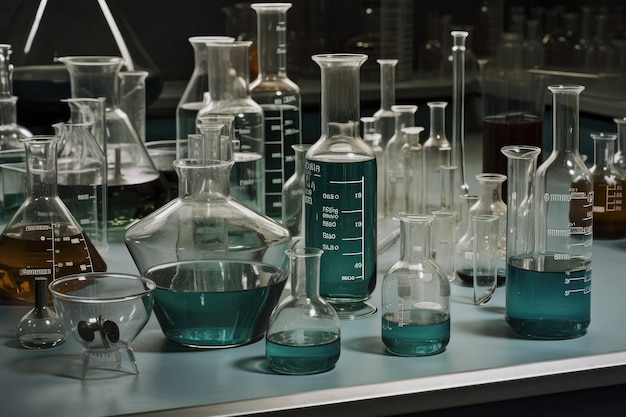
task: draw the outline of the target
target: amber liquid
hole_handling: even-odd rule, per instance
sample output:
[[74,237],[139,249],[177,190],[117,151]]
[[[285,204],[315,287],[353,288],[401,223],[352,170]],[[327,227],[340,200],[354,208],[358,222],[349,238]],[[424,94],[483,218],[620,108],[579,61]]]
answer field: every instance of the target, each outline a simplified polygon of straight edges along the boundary
[[[483,141],[482,162],[483,172],[488,173],[498,173],[507,175],[507,158],[501,152],[502,147],[508,145],[531,145],[542,148],[543,140],[543,121],[536,116],[527,114],[518,113],[516,114],[511,114],[488,116],[483,119]],[[502,198],[506,203],[507,197],[507,181],[502,185]]]
[[613,184],[609,184],[596,176],[594,180],[593,229],[593,239],[620,239],[626,237],[626,209],[623,194],[626,189],[626,182],[617,179]]
[[0,292],[5,296],[11,299],[30,302],[35,302],[35,276],[45,276],[50,283],[54,279],[70,274],[106,271],[107,265],[86,235],[72,226],[65,224],[55,225],[54,229],[48,224],[29,224],[7,229],[0,237]]

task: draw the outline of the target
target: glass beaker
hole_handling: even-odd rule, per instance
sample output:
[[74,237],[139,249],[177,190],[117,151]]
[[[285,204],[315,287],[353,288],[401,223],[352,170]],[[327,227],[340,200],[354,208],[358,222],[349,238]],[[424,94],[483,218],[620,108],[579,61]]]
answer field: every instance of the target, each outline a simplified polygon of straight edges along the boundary
[[613,158],[614,154],[614,145],[617,135],[612,133],[597,132],[599,133],[590,133],[594,143],[594,165],[589,169],[592,174],[594,194],[593,201],[593,239],[618,239],[626,237],[626,206],[624,206],[624,192],[626,188],[626,174],[614,166]]
[[325,251],[321,260],[321,275],[320,294],[333,305],[342,319],[369,317],[376,312],[376,307],[366,302],[374,290],[376,282],[376,233],[377,229],[376,206],[376,162],[373,152],[361,139],[359,133],[359,69],[368,56],[357,54],[328,54],[324,55],[314,55],[313,60],[321,67],[321,137],[309,150],[306,157],[305,224],[305,234],[306,246],[319,248]]
[[406,143],[406,139],[401,129],[407,127],[413,127],[415,123],[415,114],[418,108],[416,105],[393,105],[392,110],[396,113],[395,132],[385,147],[384,153],[385,179],[385,196],[386,218],[394,218],[398,213],[406,211],[405,177],[404,168],[401,149]]
[[264,113],[265,167],[265,213],[270,217],[280,219],[282,211],[282,188],[285,182],[295,171],[295,156],[292,145],[302,143],[301,120],[301,105],[300,88],[287,76],[287,12],[291,7],[291,3],[254,3],[250,6],[257,14],[258,77],[250,84],[251,98],[262,107]]
[[382,146],[385,147],[396,131],[396,113],[392,110],[392,106],[395,105],[395,91],[396,87],[395,80],[395,72],[398,59],[377,59],[380,67],[380,107],[373,115],[377,122],[376,127],[377,132],[381,135]]
[[136,70],[134,71],[122,71],[118,74],[120,81],[119,89],[120,109],[127,114],[140,139],[145,142],[146,140],[146,80],[149,74],[148,71]]
[[105,155],[91,133],[92,125],[87,123],[58,123],[53,126],[59,139],[57,146],[57,185],[58,195],[77,221],[96,248],[101,253],[108,251],[107,230],[107,163]]
[[449,166],[451,163],[451,145],[445,133],[445,110],[447,102],[439,101],[426,103],[430,110],[430,127],[429,136],[422,146],[424,165],[423,169],[424,175],[423,175],[424,213],[431,213],[442,208],[442,198],[440,181],[441,177],[441,166]]
[[[576,85],[559,85],[548,87],[553,95],[553,149],[551,154],[537,170],[534,187],[534,251],[509,258],[507,270],[506,301],[506,321],[517,334],[530,338],[541,339],[567,339],[583,335],[590,322],[592,229],[593,223],[593,187],[592,176],[579,154],[579,96],[585,87]],[[520,229],[517,233],[528,234],[528,230]]]
[[290,260],[291,294],[276,307],[270,317],[266,337],[266,356],[273,370],[280,373],[294,375],[301,375],[325,372],[333,368],[340,357],[340,321],[335,309],[319,294],[320,274],[320,261],[323,251],[317,248],[297,247],[285,251]]
[[283,196],[282,213],[282,223],[289,231],[293,238],[300,237],[304,237],[304,220],[305,216],[304,211],[305,181],[305,170],[306,154],[311,145],[309,144],[299,144],[293,146],[295,153],[295,173],[285,182],[282,192]]
[[432,216],[399,213],[401,233],[400,259],[387,270],[383,279],[382,294],[382,340],[390,353],[402,356],[420,356],[437,354],[444,351],[450,339],[450,283],[438,264],[432,258],[431,249],[431,236]]
[[506,263],[506,231],[507,207],[502,200],[501,193],[502,185],[506,180],[506,176],[501,174],[489,173],[482,173],[475,176],[480,188],[478,201],[470,207],[467,219],[467,226],[465,234],[458,240],[456,250],[456,268],[457,276],[465,283],[472,285],[474,280],[473,273],[473,261],[475,256],[474,247],[474,226],[472,222],[472,217],[480,215],[494,215],[498,217],[498,234],[499,238],[498,251],[498,284],[502,285],[505,279]]
[[[513,69],[487,65],[484,69],[481,82],[482,86],[483,121],[482,126],[483,135],[482,172],[489,172],[507,174],[507,158],[499,151],[506,145],[526,145],[535,146],[541,149],[543,145],[543,123],[545,107],[545,76],[519,68]],[[507,182],[503,186],[503,196],[507,195]]]
[[[197,118],[198,112],[204,105],[205,97],[205,93],[209,93],[209,78],[208,73],[209,67],[206,46],[208,42],[232,42],[236,39],[226,36],[195,36],[188,38],[194,52],[194,69],[182,95],[178,103],[176,113],[176,135],[177,143],[186,140],[189,134],[195,134],[197,131]],[[177,148],[177,159],[187,158],[180,148]]]
[[229,177],[234,161],[224,161],[197,159],[184,159],[173,162],[180,179],[180,196],[159,209],[130,226],[126,232],[125,243],[141,275],[151,267],[170,262],[204,259],[235,259],[259,261],[283,268],[284,251],[291,239],[287,229],[275,221],[249,208],[229,195]]
[[401,148],[402,158],[402,163],[404,167],[405,182],[406,210],[409,213],[424,213],[423,175],[424,177],[422,146],[420,143],[420,135],[424,130],[422,126],[404,127],[402,132],[406,139],[406,144]]
[[82,272],[106,271],[106,264],[86,234],[59,197],[57,193],[56,146],[59,138],[52,136],[34,136],[23,140],[26,152],[27,197],[5,228],[0,238],[0,292],[11,299],[34,302],[35,297],[34,278],[38,276],[45,276],[49,282],[59,277]]
[[251,42],[247,41],[236,41],[231,43],[207,43],[207,52],[209,67],[209,83],[210,99],[207,105],[200,110],[197,117],[198,122],[204,115],[229,115],[234,117],[234,157],[235,163],[231,177],[231,195],[242,203],[261,213],[265,213],[265,158],[264,117],[263,108],[251,98],[249,88],[249,68],[248,53]]
[[[384,219],[385,215],[385,180],[384,157],[384,147],[381,140],[382,135],[377,131],[376,124],[377,120],[373,117],[361,117],[361,121],[363,132],[363,139],[367,145],[371,148],[376,158],[377,174],[377,201],[376,205],[377,209],[377,219],[380,220]],[[395,112],[394,114],[394,121],[395,119]]]
[[105,124],[107,167],[107,230],[109,242],[119,242],[123,240],[124,232],[127,226],[165,204],[169,199],[167,186],[160,176],[149,155],[144,143],[138,136],[127,114],[119,108],[119,89],[118,74],[123,63],[122,58],[101,56],[76,56],[57,58],[60,62],[64,63],[70,75],[73,98],[91,98],[104,97],[106,101]]

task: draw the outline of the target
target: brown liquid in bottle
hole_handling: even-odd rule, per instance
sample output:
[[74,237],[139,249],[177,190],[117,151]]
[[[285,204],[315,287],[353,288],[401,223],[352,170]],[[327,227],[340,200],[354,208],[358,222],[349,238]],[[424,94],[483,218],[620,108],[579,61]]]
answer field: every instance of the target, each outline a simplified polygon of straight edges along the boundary
[[51,224],[20,224],[4,231],[0,239],[0,292],[11,299],[32,302],[35,298],[35,276],[45,276],[50,283],[53,279],[72,274],[106,271],[107,265],[86,235],[76,228],[68,224],[55,224],[53,229]]
[[594,239],[620,239],[626,237],[626,208],[623,201],[624,197],[623,194],[626,189],[626,182],[619,180],[608,182],[604,179],[594,176],[594,193],[593,216],[593,235]]

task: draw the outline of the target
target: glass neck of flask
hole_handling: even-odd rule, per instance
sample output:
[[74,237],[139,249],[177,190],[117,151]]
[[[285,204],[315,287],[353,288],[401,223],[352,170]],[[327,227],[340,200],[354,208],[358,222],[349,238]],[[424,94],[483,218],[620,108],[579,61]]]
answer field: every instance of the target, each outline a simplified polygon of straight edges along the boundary
[[503,176],[479,175],[477,179],[479,184],[480,190],[479,195],[481,201],[488,202],[496,201],[501,199],[502,182],[507,178]]
[[305,174],[305,170],[306,154],[311,145],[294,145],[293,148],[295,152],[295,176],[303,178]]
[[359,54],[329,54],[327,55],[314,55],[312,59],[321,67],[321,120],[322,132],[327,131],[329,123],[344,123],[349,122],[358,123],[360,115],[359,69],[368,56]]
[[11,46],[7,44],[0,44],[0,98],[8,98],[12,96],[12,65],[10,64]]
[[602,167],[610,169],[612,168],[614,164],[613,160],[614,154],[614,143],[616,138],[616,134],[592,133],[591,136],[594,143],[594,165],[597,167]]
[[71,91],[73,98],[85,98],[104,97],[106,100],[106,106],[107,110],[119,107],[119,86],[118,75],[123,63],[122,58],[112,57],[63,57],[58,59],[65,64],[70,76]]
[[13,96],[8,98],[0,98],[0,125],[9,125],[16,124],[16,107],[17,97]]
[[28,197],[35,198],[57,196],[57,191],[56,146],[58,138],[54,136],[37,136],[28,139],[24,139],[26,159],[26,189]]
[[230,173],[233,163],[232,161],[220,161],[196,159],[183,159],[174,162],[174,166],[180,179],[180,183],[185,185],[185,194],[181,197],[192,196],[202,196],[208,199],[221,198],[225,198],[229,196]]
[[441,139],[445,137],[445,109],[448,103],[442,102],[437,102],[435,103],[428,103],[430,110],[430,130],[429,137],[436,139]]
[[391,106],[395,104],[395,70],[398,60],[394,59],[380,59],[376,61],[379,63],[380,67],[381,109],[390,110]]
[[249,97],[249,68],[248,53],[251,42],[247,41],[238,41],[231,43],[211,43],[207,45],[207,49],[209,88],[212,102],[242,99]]
[[417,110],[417,106],[409,105],[395,105],[391,108],[396,114],[395,125],[395,129],[396,135],[401,135],[401,130],[405,127],[411,127],[415,125],[414,116]]
[[287,58],[286,57],[287,50],[286,29],[286,12],[292,6],[287,3],[273,3],[264,5],[258,3],[251,6],[256,10],[257,16],[257,37],[258,61],[258,70],[259,76],[266,78],[282,78],[286,77]]
[[319,298],[320,261],[323,251],[316,248],[303,247],[290,250],[286,252],[290,259],[291,289],[292,296],[296,298],[305,296],[309,298]]
[[617,145],[616,149],[622,153],[622,154],[626,152],[626,116],[621,118],[614,118],[614,122],[616,123],[617,129]]
[[553,151],[566,151],[575,154],[579,154],[579,96],[585,87],[573,85],[559,85],[557,86],[550,86],[549,89],[553,95]]
[[430,256],[431,251],[430,246],[430,238],[432,219],[429,215],[400,214],[400,221],[401,240],[400,255],[400,259],[409,263],[416,263]]

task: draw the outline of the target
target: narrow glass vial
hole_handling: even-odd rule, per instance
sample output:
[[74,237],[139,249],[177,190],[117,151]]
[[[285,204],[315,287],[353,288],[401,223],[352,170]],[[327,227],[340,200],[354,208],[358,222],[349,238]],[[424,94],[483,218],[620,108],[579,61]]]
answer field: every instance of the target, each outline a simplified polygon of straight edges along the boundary
[[48,281],[46,277],[35,277],[35,307],[22,317],[17,326],[16,332],[16,336],[21,345],[28,349],[42,349],[54,347],[63,344],[66,336],[66,331],[60,319],[57,315],[52,305],[48,305],[47,294]]
[[449,306],[450,284],[445,274],[431,256],[431,226],[433,221],[431,216],[400,213],[401,240],[400,259],[390,267],[383,278],[382,297],[382,339],[390,353],[402,356],[421,356],[437,354],[444,351],[450,340],[450,311]]
[[316,248],[297,247],[285,251],[290,260],[291,294],[276,307],[270,317],[266,338],[266,356],[273,370],[282,374],[299,375],[320,373],[333,369],[340,356],[340,320],[334,308],[319,295],[320,271],[320,261],[323,251]]
[[499,238],[498,251],[498,284],[503,284],[505,279],[506,259],[506,230],[507,208],[501,197],[502,185],[506,179],[506,175],[491,173],[481,173],[476,176],[480,189],[478,201],[469,209],[467,220],[467,225],[465,234],[461,237],[457,243],[456,254],[456,268],[457,276],[465,283],[472,285],[474,280],[473,273],[473,260],[475,256],[474,247],[474,241],[475,237],[473,225],[471,220],[474,216],[481,215],[494,215],[498,217],[498,234]]
[[373,115],[377,122],[377,130],[381,135],[382,146],[384,147],[396,132],[396,115],[392,108],[395,104],[395,72],[398,59],[377,59],[380,67],[380,107]]
[[594,190],[593,218],[593,239],[620,239],[626,236],[626,208],[624,204],[624,192],[626,188],[626,174],[614,166],[613,159],[616,134],[599,132],[590,134],[594,142],[594,165],[589,169],[592,174]]
[[465,65],[466,39],[470,33],[464,31],[452,31],[451,34],[453,40],[452,44],[453,70],[453,122],[451,156],[451,163],[459,168],[457,174],[460,178],[460,188],[459,193],[462,195],[469,193],[469,187],[466,181],[465,156],[465,121],[464,117],[465,111]]
[[[362,117],[361,120],[363,132],[363,139],[368,146],[370,147],[376,158],[377,176],[377,200],[376,204],[377,210],[377,219],[380,220],[384,219],[385,215],[385,182],[384,178],[385,174],[384,163],[384,148],[381,139],[382,135],[377,131],[376,124],[376,119],[373,117]],[[395,119],[395,112],[394,114],[394,121]]]
[[189,134],[194,134],[197,132],[196,123],[198,111],[204,107],[205,93],[209,93],[209,78],[208,73],[209,65],[207,59],[207,51],[206,46],[208,42],[233,42],[234,38],[223,36],[192,36],[188,40],[194,50],[194,69],[177,106],[176,119],[177,159],[187,158],[187,156],[184,152],[184,147],[179,147],[187,138]]
[[448,166],[452,163],[451,158],[451,144],[448,140],[445,133],[445,110],[448,102],[438,101],[440,102],[428,102],[427,104],[430,110],[430,131],[427,139],[422,146],[422,149],[424,161],[423,189],[425,204],[424,213],[431,213],[442,208],[442,198],[440,185],[441,171],[441,166]]
[[306,154],[311,145],[309,144],[292,145],[295,152],[295,173],[285,182],[282,192],[283,195],[282,200],[282,223],[289,231],[293,238],[304,237],[304,206],[305,184],[305,168]]
[[424,213],[423,175],[424,177],[422,146],[420,143],[420,134],[424,131],[423,127],[406,127],[401,130],[406,139],[406,143],[402,148],[402,162],[404,166],[406,180],[405,183],[405,192],[407,204],[406,209],[408,213]]
[[[583,335],[590,323],[591,281],[591,263],[593,224],[593,185],[592,176],[579,154],[579,96],[585,87],[574,85],[549,86],[553,96],[553,152],[537,170],[534,194],[534,251],[508,259],[506,294],[506,321],[515,332],[526,337],[538,339],[567,339]],[[517,233],[528,233],[524,229]]]
[[626,117],[622,117],[618,118],[613,119],[616,124],[617,134],[617,143],[615,147],[614,162],[615,167],[623,171],[626,171]]
[[396,114],[395,129],[395,133],[385,146],[384,156],[385,176],[385,194],[386,217],[391,218],[395,217],[398,213],[406,211],[405,178],[404,168],[401,149],[406,143],[406,139],[402,132],[403,127],[413,127],[415,123],[415,114],[418,108],[416,105],[395,105],[391,107]]
[[295,156],[292,145],[301,144],[301,103],[300,88],[287,77],[287,13],[292,3],[254,3],[250,6],[256,11],[257,21],[258,76],[250,85],[251,98],[263,108],[265,124],[265,211],[268,216],[280,219],[282,211],[282,188],[285,182],[295,171]]
[[207,105],[200,110],[197,117],[198,122],[204,115],[230,115],[234,117],[234,165],[231,175],[231,195],[245,205],[261,213],[265,213],[265,154],[264,131],[264,115],[262,107],[251,98],[249,88],[249,67],[248,52],[252,42],[246,41],[238,41],[231,43],[207,43],[208,62],[210,66],[209,71],[209,79],[210,99]]
[[322,136],[307,152],[305,171],[305,234],[306,246],[319,248],[325,251],[321,261],[321,273],[320,294],[334,306],[342,320],[372,316],[377,308],[367,302],[376,286],[376,162],[373,152],[359,137],[359,69],[368,56],[357,54],[313,55],[313,59],[321,68],[321,116]]

